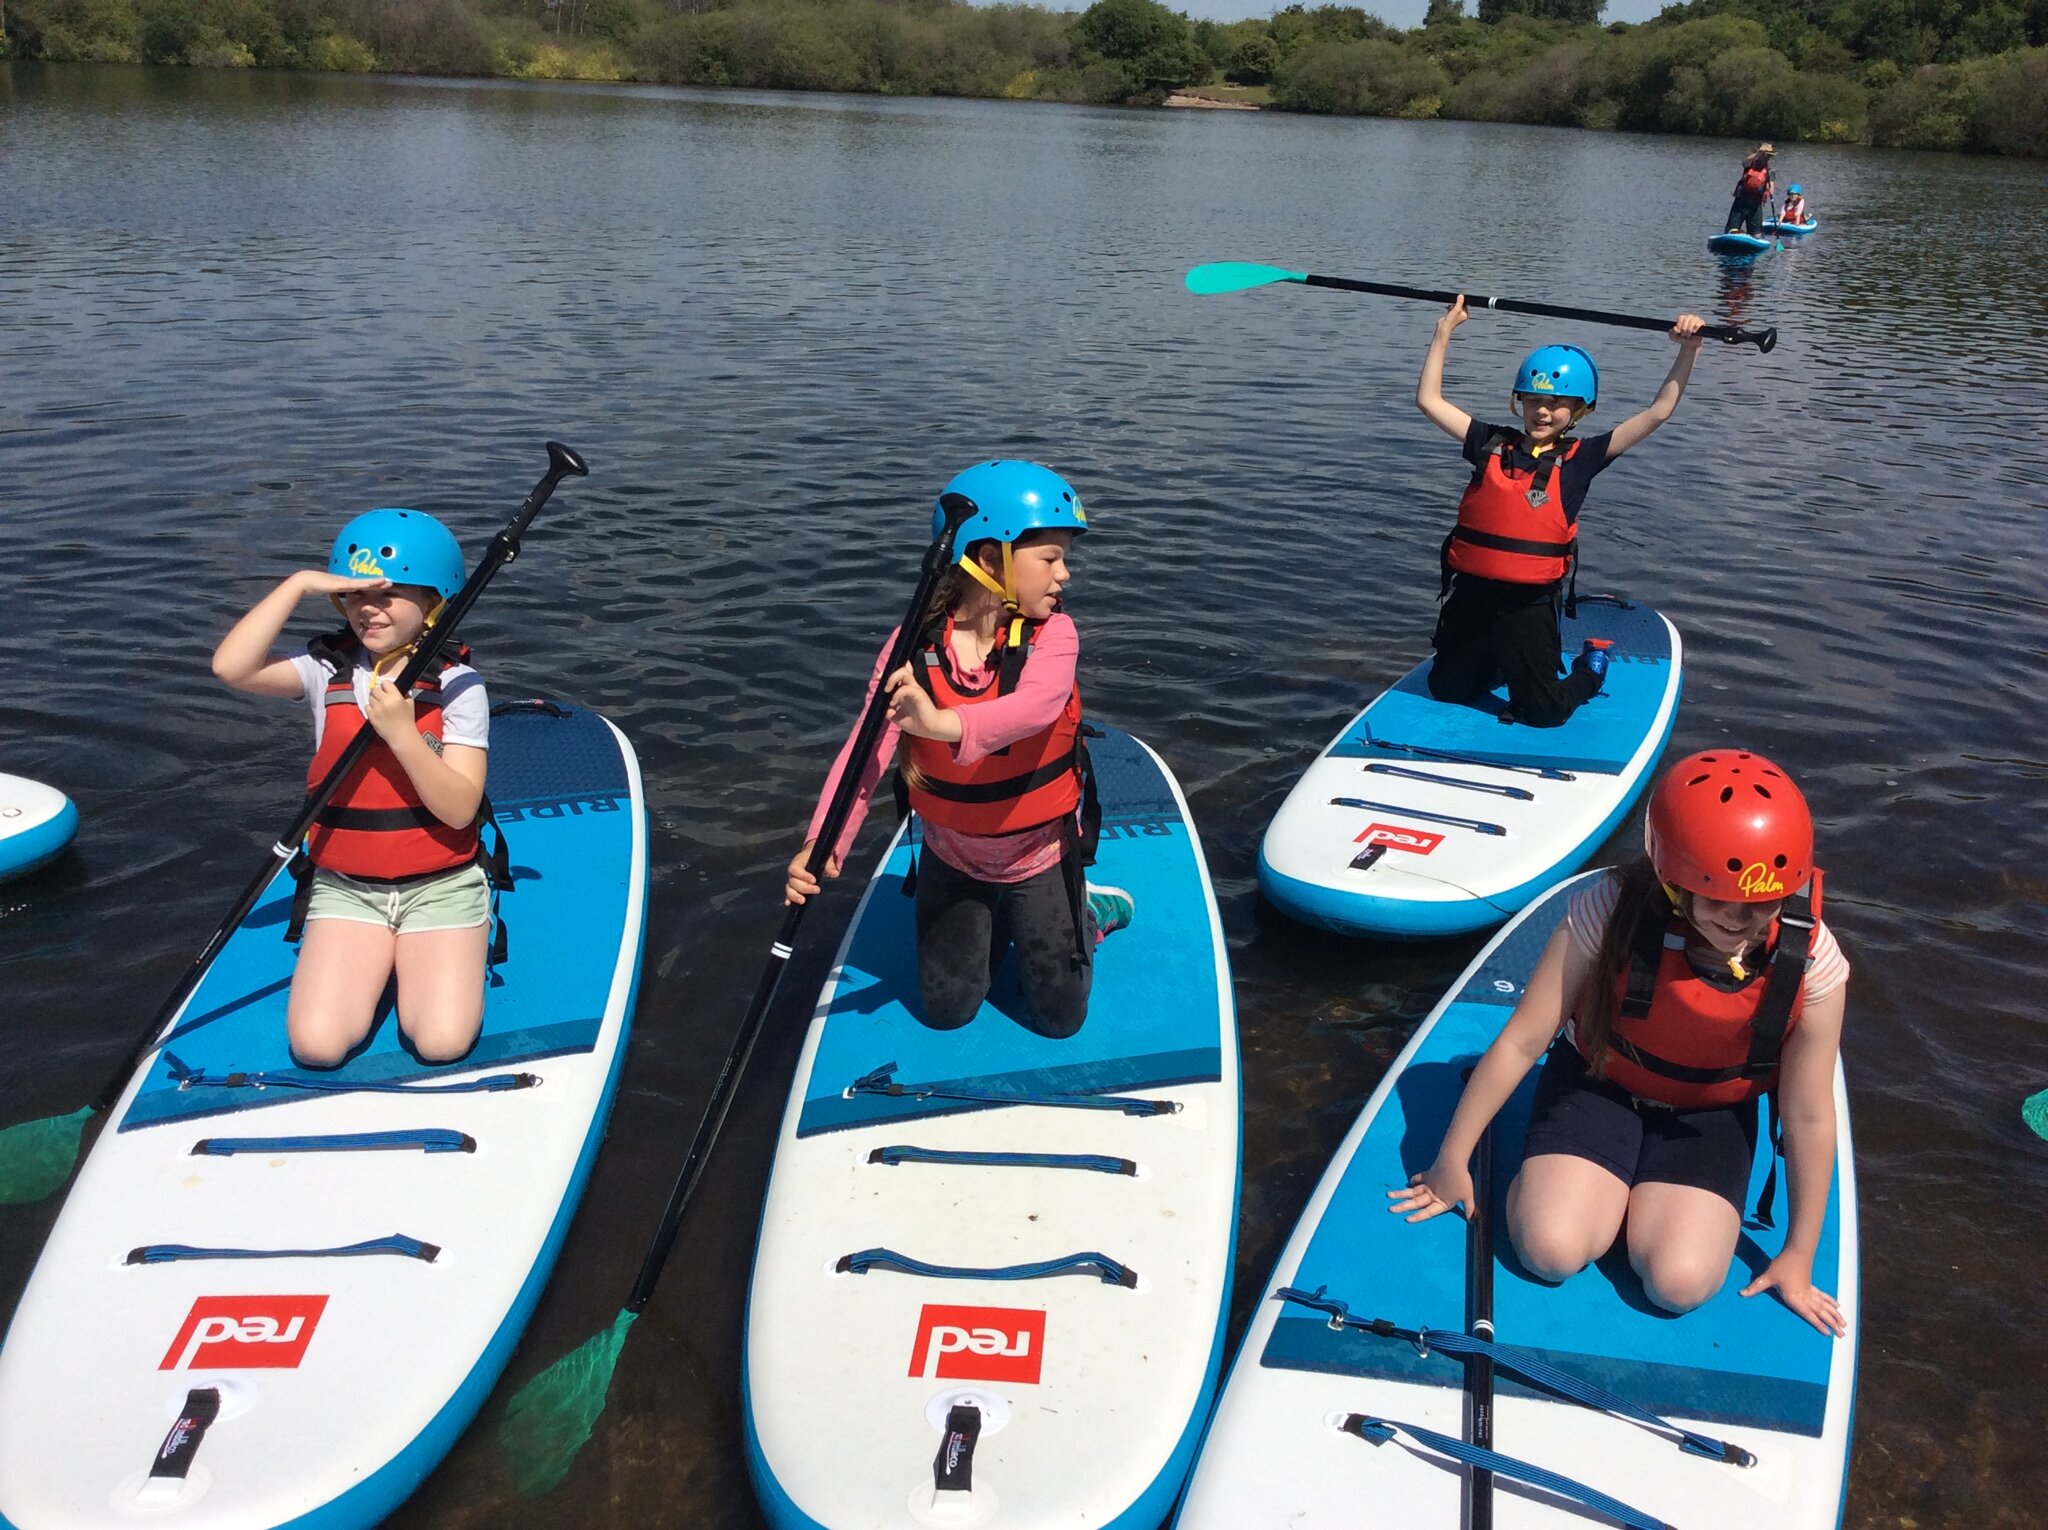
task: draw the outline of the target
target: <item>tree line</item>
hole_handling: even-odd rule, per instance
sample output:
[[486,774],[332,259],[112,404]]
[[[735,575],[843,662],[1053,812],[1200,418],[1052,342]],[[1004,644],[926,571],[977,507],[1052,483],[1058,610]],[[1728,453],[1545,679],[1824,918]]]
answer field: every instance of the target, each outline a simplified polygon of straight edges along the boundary
[[0,0],[0,53],[27,59],[579,79],[630,79],[676,84],[1147,104],[1218,81],[1285,111],[1455,119],[2048,155],[2048,0],[1686,0],[1641,25],[1599,23],[1605,0],[1475,0],[1431,0],[1423,26],[1402,32],[1357,6],[1288,4],[1268,17],[1229,23],[1193,21],[1156,0],[1098,0],[1080,12],[959,0]]

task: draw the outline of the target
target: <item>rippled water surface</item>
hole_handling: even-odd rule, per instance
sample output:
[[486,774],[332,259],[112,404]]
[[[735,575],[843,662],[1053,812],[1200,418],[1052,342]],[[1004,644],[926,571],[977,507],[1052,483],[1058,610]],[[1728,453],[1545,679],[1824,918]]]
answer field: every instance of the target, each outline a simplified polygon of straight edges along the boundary
[[[307,745],[300,714],[225,692],[206,672],[209,647],[240,610],[368,504],[418,504],[479,545],[514,509],[557,435],[589,456],[465,629],[499,693],[556,692],[607,711],[640,749],[655,818],[655,886],[641,1005],[611,1139],[509,1385],[609,1321],[626,1290],[777,918],[777,886],[868,662],[912,581],[933,491],[975,457],[1025,455],[1058,465],[1091,504],[1075,596],[1090,709],[1150,738],[1185,782],[1222,898],[1243,1024],[1247,1122],[1237,1326],[1360,1101],[1478,941],[1375,947],[1299,929],[1255,897],[1256,841],[1293,777],[1349,713],[1422,654],[1432,622],[1437,552],[1464,470],[1410,401],[1429,308],[1292,288],[1197,301],[1178,284],[1187,264],[1221,257],[1659,315],[1689,309],[1781,328],[1773,355],[1709,346],[1676,420],[1598,483],[1586,515],[1586,581],[1656,601],[1683,629],[1692,669],[1673,751],[1739,740],[1792,765],[1818,808],[1831,916],[1856,963],[1846,1044],[1863,1192],[1863,1344],[1851,1524],[2039,1526],[2048,1492],[2042,1258],[2048,1148],[2020,1124],[2021,1098],[2048,1085],[2048,724],[2048,533],[2048,187],[2037,164],[1809,148],[1784,157],[1824,224],[1817,238],[1730,276],[1705,257],[1741,145],[1530,129],[935,102],[18,66],[0,73],[0,768],[62,784],[85,813],[78,851],[53,871],[0,890],[0,1122],[70,1108],[88,1096],[290,815]],[[754,1526],[737,1416],[742,1293],[772,1138],[810,1002],[854,899],[842,890],[819,909],[667,1280],[629,1347],[593,1442],[555,1496],[525,1503],[479,1427],[393,1521],[404,1526]],[[1457,335],[1448,392],[1498,417],[1513,361],[1548,337],[1596,352],[1611,422],[1650,399],[1672,351],[1657,335],[1483,315]],[[0,1310],[12,1307],[56,1203],[0,1211]]]

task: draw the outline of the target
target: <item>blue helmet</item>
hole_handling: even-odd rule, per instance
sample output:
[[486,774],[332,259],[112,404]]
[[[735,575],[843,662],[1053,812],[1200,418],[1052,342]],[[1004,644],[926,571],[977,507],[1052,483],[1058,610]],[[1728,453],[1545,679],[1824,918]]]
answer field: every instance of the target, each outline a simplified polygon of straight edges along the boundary
[[461,587],[464,575],[462,552],[455,538],[438,520],[422,512],[398,508],[378,508],[351,518],[335,538],[328,563],[328,573],[359,578],[386,578],[395,583],[429,587],[445,600],[454,596]]
[[[966,469],[947,484],[940,497],[957,493],[973,501],[979,511],[958,530],[954,544],[962,560],[973,543],[991,539],[1007,544],[1031,530],[1065,530],[1078,533],[1088,530],[1083,502],[1066,481],[1048,467],[1020,460],[991,460]],[[934,507],[933,540],[944,532],[945,514],[942,503]]]
[[1589,411],[1597,401],[1598,376],[1592,357],[1580,347],[1568,345],[1548,345],[1533,351],[1523,362],[1516,376],[1513,392],[1527,395],[1551,395],[1581,399]]
[[1788,195],[1795,196],[1803,195],[1803,189],[1801,185],[1794,183],[1788,189]]

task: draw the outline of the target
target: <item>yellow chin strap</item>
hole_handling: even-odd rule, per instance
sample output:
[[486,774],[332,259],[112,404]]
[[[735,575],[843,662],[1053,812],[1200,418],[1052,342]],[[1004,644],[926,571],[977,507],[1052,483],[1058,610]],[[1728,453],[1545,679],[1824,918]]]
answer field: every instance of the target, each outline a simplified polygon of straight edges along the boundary
[[1014,612],[1019,604],[1014,584],[1013,543],[1006,541],[1001,543],[1003,576],[1000,584],[982,567],[977,559],[963,553],[958,562],[972,577],[1000,600],[1006,610]]
[[[413,641],[402,648],[373,661],[371,671],[373,685],[386,666],[395,663],[403,664],[417,649],[419,644],[434,626],[448,603],[446,596],[437,596],[436,603],[425,617],[421,632]],[[340,609],[340,597],[331,597]]]

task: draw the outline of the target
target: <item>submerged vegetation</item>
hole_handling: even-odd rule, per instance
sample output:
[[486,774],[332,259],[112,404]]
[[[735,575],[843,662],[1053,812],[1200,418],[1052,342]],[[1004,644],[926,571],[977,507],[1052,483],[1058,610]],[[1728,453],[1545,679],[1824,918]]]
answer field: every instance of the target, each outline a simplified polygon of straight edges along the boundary
[[1687,0],[1642,25],[1599,25],[1604,0],[1478,0],[1475,16],[1458,0],[1431,0],[1424,26],[1403,33],[1356,6],[1291,4],[1260,20],[1194,22],[1156,0],[1097,0],[1080,12],[959,0],[0,0],[0,52],[27,59],[578,79],[1141,104],[1211,81],[1265,95],[1278,109],[1339,114],[1494,121],[2048,155],[2048,0]]

